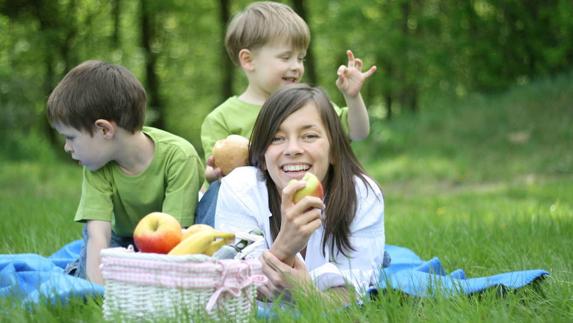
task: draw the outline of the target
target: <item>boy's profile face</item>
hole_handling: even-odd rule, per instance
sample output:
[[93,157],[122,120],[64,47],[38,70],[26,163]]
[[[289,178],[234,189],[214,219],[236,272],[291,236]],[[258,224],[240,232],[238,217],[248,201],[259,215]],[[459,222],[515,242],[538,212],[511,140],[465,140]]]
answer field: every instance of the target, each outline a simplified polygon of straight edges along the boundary
[[253,51],[252,70],[250,81],[253,86],[268,97],[277,90],[285,85],[300,82],[304,74],[304,67],[303,63],[306,55],[306,49],[296,49],[286,41],[278,41],[273,43],[265,45]]
[[106,147],[106,142],[100,129],[95,129],[93,136],[86,131],[81,131],[75,128],[58,123],[53,125],[54,129],[65,138],[64,151],[70,154],[72,159],[76,160],[79,164],[84,166],[91,171],[94,171],[99,169],[109,162],[109,157],[104,148]]

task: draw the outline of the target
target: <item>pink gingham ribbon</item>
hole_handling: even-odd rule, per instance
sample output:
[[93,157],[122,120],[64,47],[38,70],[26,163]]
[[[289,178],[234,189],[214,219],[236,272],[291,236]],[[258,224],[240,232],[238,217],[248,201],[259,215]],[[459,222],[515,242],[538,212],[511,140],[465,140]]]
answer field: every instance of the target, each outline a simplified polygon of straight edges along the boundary
[[217,288],[206,305],[206,311],[210,314],[216,305],[219,298],[223,293],[227,292],[236,297],[240,297],[242,290],[247,287],[253,284],[256,286],[260,286],[266,283],[268,279],[263,275],[249,275],[249,265],[241,262],[241,268],[236,272],[236,276],[231,275],[234,273],[229,273],[227,266],[223,264],[223,270],[220,281],[217,285]]

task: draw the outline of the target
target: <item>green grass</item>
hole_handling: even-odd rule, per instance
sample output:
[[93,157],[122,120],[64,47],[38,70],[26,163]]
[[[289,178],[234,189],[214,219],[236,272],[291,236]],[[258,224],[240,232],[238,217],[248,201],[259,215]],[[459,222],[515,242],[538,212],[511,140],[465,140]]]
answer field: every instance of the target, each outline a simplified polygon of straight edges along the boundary
[[[491,321],[495,322],[526,321],[571,322],[573,318],[573,255],[571,244],[573,233],[573,86],[573,75],[515,88],[497,96],[476,96],[430,103],[416,116],[402,114],[392,121],[374,120],[371,138],[366,142],[353,145],[370,173],[380,182],[385,194],[387,243],[411,248],[425,260],[438,255],[447,271],[463,268],[469,278],[527,269],[546,269],[552,274],[537,285],[501,294],[499,290],[491,290],[476,296],[437,297],[415,300],[392,290],[361,308],[355,307],[344,309],[330,307],[315,299],[300,299],[298,320],[319,322],[406,321]],[[34,153],[18,151],[17,158],[2,154],[0,173],[0,253],[17,253],[30,252],[49,255],[64,244],[80,236],[80,226],[72,221],[79,197],[81,172],[77,166],[58,160],[43,149],[36,160]],[[99,301],[79,302],[57,306],[41,305],[25,312],[14,302],[2,299],[0,321],[88,321],[95,322],[103,320]],[[26,147],[46,145],[40,139],[23,138]],[[279,311],[278,321],[294,321],[291,311]]]
[[79,200],[81,187],[81,168],[52,162],[43,164],[38,161],[23,161],[11,162],[5,161],[0,169],[0,195],[2,219],[2,227],[0,231],[0,253],[21,253],[32,252],[47,255],[51,254],[64,244],[80,237],[81,231],[81,225],[73,222],[73,217]]

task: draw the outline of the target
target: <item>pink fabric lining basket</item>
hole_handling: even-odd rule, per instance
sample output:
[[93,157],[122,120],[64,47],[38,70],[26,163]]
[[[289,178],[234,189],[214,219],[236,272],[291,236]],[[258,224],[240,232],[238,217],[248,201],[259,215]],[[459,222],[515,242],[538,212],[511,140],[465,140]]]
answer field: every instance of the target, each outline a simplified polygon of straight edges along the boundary
[[137,253],[125,248],[109,248],[101,251],[102,262],[101,267],[105,285],[103,311],[105,320],[127,319],[150,320],[175,318],[179,321],[195,321],[205,317],[216,320],[248,321],[256,304],[255,303],[256,287],[266,282],[267,278],[263,275],[260,262],[256,259],[242,260],[217,260],[204,255],[175,256],[147,253]]

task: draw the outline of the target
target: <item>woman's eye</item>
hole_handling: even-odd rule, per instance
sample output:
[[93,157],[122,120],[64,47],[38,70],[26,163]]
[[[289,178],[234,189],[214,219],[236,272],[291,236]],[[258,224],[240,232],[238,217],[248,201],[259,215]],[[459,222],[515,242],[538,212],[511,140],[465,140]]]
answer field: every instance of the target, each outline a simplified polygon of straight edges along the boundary
[[271,143],[276,144],[274,143],[279,143],[284,141],[284,137],[276,136],[272,138]]
[[304,136],[303,134],[303,139],[307,141],[311,141],[315,140],[320,137],[316,134],[305,134]]

